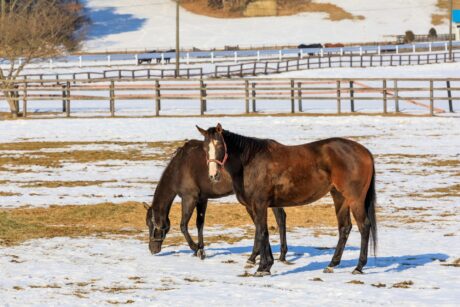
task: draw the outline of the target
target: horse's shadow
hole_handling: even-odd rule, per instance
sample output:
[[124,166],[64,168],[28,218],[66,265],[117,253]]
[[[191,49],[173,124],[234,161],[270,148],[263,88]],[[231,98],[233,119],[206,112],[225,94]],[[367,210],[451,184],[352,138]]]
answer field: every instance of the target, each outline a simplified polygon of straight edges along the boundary
[[[377,268],[386,268],[383,272],[400,272],[428,264],[435,261],[444,261],[448,259],[448,255],[440,253],[427,253],[425,254],[408,255],[392,257],[369,257],[366,269]],[[329,261],[323,261],[321,262],[312,262],[304,266],[299,267],[276,275],[286,275],[312,271],[321,270],[328,266]],[[358,259],[353,259],[349,260],[342,260],[338,268],[353,268],[358,264]]]
[[117,13],[113,7],[96,9],[88,8],[85,9],[85,15],[89,16],[91,24],[90,24],[88,33],[88,37],[94,39],[103,37],[112,34],[117,34],[126,32],[133,31],[140,29],[145,23],[146,19],[142,18],[138,18],[133,15],[129,14],[121,14]]
[[[423,254],[408,255],[392,257],[369,257],[366,269],[377,268],[386,268],[383,272],[399,272],[425,265],[435,261],[444,261],[448,259],[448,255],[440,253],[427,253]],[[312,257],[326,255],[332,255],[335,250],[335,246],[330,248],[309,246],[289,246],[289,252],[286,258],[290,263],[305,257]],[[208,253],[207,258],[211,259],[217,256],[235,254],[250,254],[252,251],[252,246],[231,246],[219,248],[207,248]],[[318,261],[308,263],[307,265],[273,275],[278,276],[321,270],[328,266],[330,260],[318,262]],[[358,264],[358,259],[353,259],[349,260],[342,260],[338,268],[353,268]],[[192,254],[192,251],[188,249],[182,249],[177,251],[171,251],[163,252],[157,256],[168,256],[174,254]],[[272,245],[273,253],[279,253],[280,249],[280,245]],[[359,250],[358,247],[351,246],[345,248],[345,252]]]

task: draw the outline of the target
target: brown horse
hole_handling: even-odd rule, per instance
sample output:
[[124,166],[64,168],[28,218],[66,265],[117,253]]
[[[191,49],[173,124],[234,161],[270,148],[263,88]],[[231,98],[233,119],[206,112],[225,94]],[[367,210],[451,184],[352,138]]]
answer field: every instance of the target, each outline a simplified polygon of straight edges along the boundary
[[243,136],[223,130],[219,123],[217,127],[206,130],[196,127],[205,138],[204,148],[207,153],[207,161],[209,165],[209,177],[213,180],[219,180],[223,167],[231,175],[234,190],[239,201],[253,213],[256,227],[255,248],[260,251],[261,259],[255,276],[269,275],[273,262],[273,258],[268,236],[267,221],[267,207],[276,207],[300,206],[314,202],[330,192],[333,198],[338,221],[339,239],[333,258],[324,272],[330,273],[340,262],[345,245],[352,226],[350,215],[351,211],[357,223],[361,236],[361,249],[358,264],[353,273],[360,273],[367,262],[369,235],[373,235],[374,253],[377,241],[377,227],[375,213],[375,173],[373,156],[365,147],[353,141],[340,138],[333,138],[295,146],[287,146],[270,139],[260,139]]
[[[180,228],[189,246],[201,260],[205,258],[203,236],[203,230],[208,198],[220,198],[233,193],[231,178],[225,171],[222,176],[222,180],[218,183],[211,182],[209,178],[206,163],[206,156],[203,150],[203,141],[191,140],[178,149],[163,173],[155,191],[152,206],[145,205],[147,210],[146,221],[149,228],[149,249],[154,254],[159,253],[164,239],[170,228],[169,212],[174,199],[178,194],[182,199],[182,215]],[[284,262],[287,251],[286,234],[286,215],[283,208],[272,208],[280,231],[280,260]],[[188,230],[188,223],[196,207],[197,211],[196,223],[198,231],[198,245],[193,241]],[[253,249],[252,255],[247,261],[253,264],[259,252]]]

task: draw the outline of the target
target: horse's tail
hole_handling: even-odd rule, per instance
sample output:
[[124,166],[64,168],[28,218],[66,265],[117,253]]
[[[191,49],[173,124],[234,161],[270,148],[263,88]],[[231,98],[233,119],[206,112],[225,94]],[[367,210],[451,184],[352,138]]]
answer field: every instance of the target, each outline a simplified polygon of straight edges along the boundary
[[365,202],[365,206],[366,216],[370,223],[371,246],[373,250],[374,256],[376,255],[377,245],[377,230],[376,207],[376,201],[375,178],[375,165],[373,161],[373,172],[369,188],[366,195]]

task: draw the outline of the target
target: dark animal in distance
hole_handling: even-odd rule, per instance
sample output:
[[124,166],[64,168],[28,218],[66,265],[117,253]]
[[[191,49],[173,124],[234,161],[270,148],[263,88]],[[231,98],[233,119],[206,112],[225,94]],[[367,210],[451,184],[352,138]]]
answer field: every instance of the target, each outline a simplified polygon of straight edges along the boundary
[[[315,43],[317,44],[302,44],[298,45],[297,49],[319,49],[323,48],[323,45],[319,43]],[[308,54],[311,56],[315,54],[314,52],[309,52]]]
[[[145,56],[138,58],[138,62],[137,60],[138,65],[142,65],[140,64],[145,63],[151,64],[151,63],[154,58],[157,64],[158,64],[162,62],[162,57],[160,56],[152,57],[154,56],[147,57],[149,56]],[[169,56],[163,56],[163,61],[164,59],[165,64],[169,64],[171,60],[171,57]],[[165,53],[175,53],[175,49],[171,49],[164,52]],[[153,50],[148,53],[157,53],[160,51]]]
[[[149,249],[154,254],[160,252],[163,241],[170,228],[169,213],[174,198],[178,195],[182,198],[182,215],[180,228],[188,244],[195,254],[203,259],[205,255],[204,251],[203,230],[208,199],[224,197],[233,193],[231,179],[228,174],[222,172],[222,180],[218,183],[211,182],[208,176],[206,161],[206,154],[203,148],[203,141],[191,140],[178,149],[164,171],[156,188],[151,206],[145,204],[147,209],[146,222],[149,228]],[[287,252],[286,235],[286,214],[282,208],[272,208],[279,228],[281,245],[279,261],[284,261]],[[188,223],[196,207],[197,213],[198,244],[194,242],[188,231]],[[254,249],[247,262],[255,263],[256,256],[260,253]]]
[[353,271],[354,275],[360,273],[367,262],[369,239],[371,234],[375,252],[377,237],[377,226],[375,212],[376,201],[374,160],[372,155],[363,145],[350,140],[339,138],[332,138],[294,146],[287,146],[270,139],[261,139],[243,136],[224,130],[220,124],[215,127],[205,130],[197,126],[198,131],[203,135],[209,163],[215,162],[221,167],[208,167],[209,177],[213,180],[218,180],[223,167],[232,177],[233,189],[239,201],[251,211],[256,228],[255,241],[255,248],[260,251],[260,264],[254,276],[269,275],[274,261],[270,245],[267,224],[267,208],[274,208],[305,205],[314,202],[330,192],[334,202],[338,222],[339,238],[336,249],[331,261],[323,272],[332,274],[333,268],[339,264],[352,226],[350,212],[353,214],[361,234],[361,249],[357,267]]

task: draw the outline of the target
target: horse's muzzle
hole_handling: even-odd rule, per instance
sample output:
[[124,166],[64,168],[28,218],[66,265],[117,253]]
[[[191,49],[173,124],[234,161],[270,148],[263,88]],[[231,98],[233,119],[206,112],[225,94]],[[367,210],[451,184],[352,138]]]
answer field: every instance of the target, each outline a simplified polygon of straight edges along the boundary
[[212,176],[210,174],[209,178],[211,181],[211,182],[215,183],[219,182],[221,177],[220,172],[217,172],[216,174]]
[[151,240],[149,243],[149,249],[152,255],[153,254],[157,254],[161,251],[162,245],[162,241],[155,241]]

